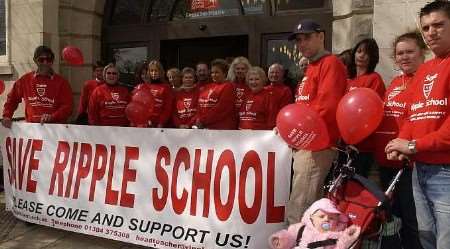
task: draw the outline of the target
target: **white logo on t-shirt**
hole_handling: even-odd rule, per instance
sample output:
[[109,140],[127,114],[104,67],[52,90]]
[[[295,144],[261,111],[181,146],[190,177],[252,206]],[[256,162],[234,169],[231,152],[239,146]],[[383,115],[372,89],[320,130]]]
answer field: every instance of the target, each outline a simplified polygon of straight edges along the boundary
[[115,92],[111,92],[111,96],[113,100],[118,101],[120,96],[119,93]]
[[395,97],[402,92],[402,87],[400,86],[395,88],[394,88],[392,92],[389,93],[388,97],[388,101],[392,100]]
[[425,81],[423,85],[423,93],[425,97],[426,98],[428,99],[432,90],[434,83],[434,82],[438,76],[438,74],[436,73],[433,75],[428,75],[425,77]]

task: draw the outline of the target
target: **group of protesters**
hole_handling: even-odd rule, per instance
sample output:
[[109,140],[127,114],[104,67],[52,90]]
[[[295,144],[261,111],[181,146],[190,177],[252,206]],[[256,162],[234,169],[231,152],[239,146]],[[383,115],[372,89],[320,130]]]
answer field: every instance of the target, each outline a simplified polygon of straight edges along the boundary
[[[270,66],[268,70],[268,77],[263,69],[259,67],[252,67],[247,58],[243,57],[236,57],[230,65],[224,59],[215,59],[210,64],[199,62],[194,68],[188,67],[181,69],[171,68],[166,73],[161,63],[156,60],[142,63],[137,69],[135,75],[135,86],[129,91],[119,83],[119,73],[117,67],[112,64],[104,66],[98,61],[94,67],[95,80],[90,80],[85,83],[81,93],[77,122],[81,124],[119,126],[138,126],[132,119],[128,120],[125,109],[131,100],[142,91],[151,92],[152,102],[152,107],[145,109],[149,118],[144,127],[173,128],[200,128],[229,130],[234,129],[246,129],[269,130],[274,128],[277,113],[284,106],[293,102],[293,96],[290,88],[283,83],[284,70],[282,65],[277,63]],[[113,101],[113,96],[118,99]]]
[[[404,169],[394,201],[394,214],[402,219],[401,242],[403,248],[447,248],[450,243],[450,126],[448,99],[450,92],[450,5],[448,1],[437,0],[426,5],[420,11],[420,32],[411,32],[400,35],[393,42],[393,59],[401,72],[386,88],[382,78],[375,70],[379,60],[379,50],[375,39],[365,39],[357,43],[353,48],[338,56],[330,53],[324,48],[325,32],[319,24],[309,19],[300,21],[288,39],[295,41],[307,66],[294,91],[284,83],[284,70],[281,64],[271,64],[266,73],[261,67],[252,66],[246,57],[236,57],[230,65],[224,59],[216,59],[209,63],[199,62],[194,68],[170,69],[166,73],[161,63],[157,59],[142,64],[136,72],[136,86],[131,90],[119,83],[119,69],[113,64],[105,65],[99,62],[93,66],[94,79],[86,82],[82,87],[76,123],[109,126],[138,126],[127,118],[126,109],[131,100],[142,91],[151,92],[151,108],[145,111],[149,118],[144,127],[190,128],[226,130],[241,129],[272,130],[276,125],[276,116],[283,107],[293,102],[306,104],[316,110],[326,123],[330,139],[329,147],[320,151],[299,150],[294,152],[292,183],[292,190],[287,207],[287,219],[290,224],[297,223],[310,205],[323,196],[323,184],[337,153],[334,147],[340,139],[336,118],[336,109],[341,98],[352,89],[363,87],[373,89],[385,102],[384,118],[377,130],[362,142],[356,145],[359,151],[357,162],[359,175],[368,176],[369,165],[379,164],[381,183],[385,188],[398,170],[404,167],[402,161],[407,160],[413,162],[414,167]],[[72,112],[72,92],[68,82],[52,70],[54,55],[49,47],[41,46],[36,49],[33,57],[38,69],[26,74],[15,82],[4,106],[2,124],[6,127],[11,127],[13,113],[23,98],[25,104],[25,118],[27,122],[46,123],[66,123]],[[433,58],[425,62],[427,46],[434,54]]]

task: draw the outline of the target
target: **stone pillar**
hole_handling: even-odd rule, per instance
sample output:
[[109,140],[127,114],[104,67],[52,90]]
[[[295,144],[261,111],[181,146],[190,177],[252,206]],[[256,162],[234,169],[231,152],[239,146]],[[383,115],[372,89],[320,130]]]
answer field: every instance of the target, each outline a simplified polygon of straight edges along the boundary
[[68,79],[71,84],[74,95],[75,111],[78,105],[80,91],[85,81],[92,78],[92,67],[93,63],[101,58],[101,36],[103,12],[105,0],[87,0],[79,1],[61,0],[59,10],[59,36],[60,40],[59,44],[61,49],[68,45],[72,45],[80,48],[84,56],[84,64],[80,66],[73,66],[69,65],[63,61],[61,63],[60,72]]
[[417,29],[418,21],[418,13],[421,7],[422,7],[430,0],[400,0],[396,1],[382,0],[375,0],[374,9],[374,20],[373,24],[374,28],[374,37],[377,41],[380,48],[380,62],[376,70],[382,75],[387,85],[395,75],[399,73],[394,64],[392,58],[392,53],[393,51],[392,44],[396,36],[409,31],[413,31]]
[[372,37],[373,0],[333,0],[333,40],[333,53],[339,53],[344,50],[352,48],[357,42],[365,38]]

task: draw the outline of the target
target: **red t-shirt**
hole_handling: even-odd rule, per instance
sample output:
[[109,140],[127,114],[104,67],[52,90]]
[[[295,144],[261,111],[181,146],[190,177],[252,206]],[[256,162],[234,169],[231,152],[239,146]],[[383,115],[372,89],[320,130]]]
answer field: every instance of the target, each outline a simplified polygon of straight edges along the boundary
[[[356,88],[369,88],[375,91],[383,100],[385,92],[386,91],[383,79],[378,73],[372,71],[372,73],[360,75],[353,79],[348,79],[347,91],[350,91]],[[371,152],[375,151],[373,138],[371,134],[370,136],[366,138],[362,141],[356,145],[359,151],[364,152]]]
[[195,124],[195,118],[197,111],[198,101],[199,89],[197,87],[189,89],[181,89],[175,93],[175,103],[174,105],[175,109],[173,115],[173,123],[175,127],[179,127],[182,125],[188,126],[190,127]]
[[299,87],[299,95],[296,101],[299,103],[304,103],[316,110],[326,123],[330,139],[330,147],[336,143],[340,136],[336,120],[336,111],[338,103],[346,91],[347,81],[347,75],[345,67],[341,61],[334,55],[329,54],[324,56],[317,60],[309,63],[305,75]]
[[200,87],[200,90],[198,102],[198,111],[196,120],[206,128],[211,129],[218,129],[229,130],[237,128],[237,116],[235,112],[235,92],[232,83],[226,82],[222,83],[210,83]]
[[242,104],[246,97],[250,92],[250,90],[245,81],[243,82],[234,82],[232,83],[234,87],[235,93],[235,104],[236,110],[238,113],[240,109]]
[[73,101],[71,88],[68,82],[58,74],[54,74],[51,76],[44,76],[31,72],[26,74],[14,83],[12,90],[8,94],[7,99],[4,105],[3,113],[3,117],[12,118],[13,115],[19,104],[23,98],[25,105],[25,118],[27,122],[39,123],[43,114],[51,114],[51,123],[66,123],[72,112]]
[[376,72],[372,72],[372,73],[360,75],[355,78],[351,79],[348,80],[347,90],[349,91],[355,88],[362,87],[373,89],[383,100],[386,89],[382,77]]
[[417,154],[415,154],[414,159],[420,162],[432,164],[450,164],[450,120],[449,116],[450,110],[449,100],[450,92],[450,58],[436,58],[429,61],[419,67],[410,87],[408,87],[408,107],[406,115],[407,119],[402,127],[400,131],[399,137],[410,140],[416,140],[416,144]]
[[402,162],[387,160],[385,149],[387,143],[393,139],[397,138],[400,128],[404,124],[407,102],[406,104],[407,95],[406,86],[409,86],[413,78],[413,75],[402,75],[394,78],[386,91],[384,99],[384,112],[383,119],[373,136],[374,148],[374,155],[376,160],[380,166],[398,168],[402,167]]
[[[272,101],[275,109],[272,111],[275,112],[275,118],[277,114],[284,106],[285,106],[293,102],[293,97],[291,89],[286,85],[282,83],[271,83],[265,87],[271,94]],[[273,122],[271,126],[275,127],[276,123],[275,119],[270,120]]]
[[172,116],[173,93],[171,86],[167,83],[142,83],[137,86],[133,93],[139,89],[146,88],[152,93],[154,99],[153,103],[155,104],[151,110],[150,109],[151,115],[150,119],[152,123],[152,127],[162,126],[164,127]]
[[276,108],[272,100],[272,93],[266,89],[262,89],[261,91],[256,93],[250,92],[247,97],[242,104],[239,114],[239,129],[266,130],[270,130],[274,128],[275,121],[272,120],[276,117],[276,114],[274,115]]
[[112,126],[128,126],[129,122],[125,114],[125,110],[130,100],[130,95],[126,87],[116,85],[112,86],[107,84],[103,84],[96,88],[91,95],[89,103],[88,111],[89,125]]
[[104,81],[94,80],[87,80],[84,84],[84,85],[81,92],[80,97],[78,112],[78,116],[80,114],[87,113],[87,111],[89,103],[89,99],[92,93],[95,89],[98,86],[104,84]]

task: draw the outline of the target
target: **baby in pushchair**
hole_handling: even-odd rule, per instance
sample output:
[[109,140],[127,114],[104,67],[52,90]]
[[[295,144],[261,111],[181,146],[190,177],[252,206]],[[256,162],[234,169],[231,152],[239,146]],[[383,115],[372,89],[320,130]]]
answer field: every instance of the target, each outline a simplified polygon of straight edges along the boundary
[[[322,199],[312,204],[310,208],[304,214],[300,223],[291,225],[287,230],[280,231],[271,236],[269,242],[272,249],[281,249],[324,248],[329,249],[354,248],[373,248],[380,248],[382,235],[384,234],[383,227],[390,223],[390,206],[389,199],[399,178],[402,173],[402,170],[396,175],[388,189],[384,192],[374,183],[368,179],[355,174],[355,168],[352,164],[355,151],[352,147],[347,147],[345,152],[347,159],[343,161],[339,162],[335,165],[331,183],[328,189],[327,198]],[[335,226],[325,223],[315,223],[315,214],[328,215],[327,219],[334,220]]]
[[300,223],[294,224],[285,229],[278,232],[272,235],[269,240],[269,243],[272,249],[289,249],[293,248],[297,249],[310,248],[343,249],[349,248],[358,238],[360,231],[359,226],[353,225],[348,227],[349,220],[347,216],[339,211],[331,200],[326,198],[323,198],[313,203],[305,212]]

